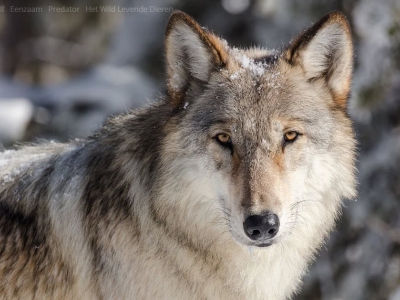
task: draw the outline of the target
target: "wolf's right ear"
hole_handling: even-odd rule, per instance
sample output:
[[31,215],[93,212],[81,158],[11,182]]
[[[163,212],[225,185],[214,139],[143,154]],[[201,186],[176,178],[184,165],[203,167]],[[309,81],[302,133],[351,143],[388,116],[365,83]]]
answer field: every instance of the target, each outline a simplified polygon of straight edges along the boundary
[[221,40],[213,34],[204,29],[194,20],[185,13],[179,11],[173,13],[170,18],[167,27],[165,37],[165,46],[167,70],[167,89],[174,108],[182,104],[183,98],[192,80],[203,82],[207,81],[212,71],[223,68],[227,62],[227,50]]
[[345,108],[350,88],[353,65],[353,48],[350,27],[344,15],[339,12],[333,12],[326,15],[311,27],[297,37],[285,51],[285,58],[291,65],[300,66],[303,70],[308,80],[313,80],[324,79],[333,96],[334,100],[339,107]]

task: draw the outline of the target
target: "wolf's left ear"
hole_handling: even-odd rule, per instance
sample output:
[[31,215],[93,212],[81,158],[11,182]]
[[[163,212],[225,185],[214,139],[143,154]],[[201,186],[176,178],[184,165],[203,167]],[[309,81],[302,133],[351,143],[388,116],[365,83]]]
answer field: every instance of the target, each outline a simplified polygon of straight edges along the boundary
[[181,104],[185,93],[189,87],[191,81],[206,82],[209,78],[212,71],[224,67],[227,61],[227,50],[220,39],[211,33],[204,29],[195,21],[185,13],[179,11],[173,13],[170,18],[167,27],[165,37],[165,46],[167,69],[167,87],[168,93],[175,107]]
[[308,80],[324,79],[329,87],[335,101],[340,107],[345,108],[350,89],[353,65],[353,48],[350,28],[345,16],[339,12],[333,12],[326,15],[310,28],[298,36],[285,51],[285,58],[291,65],[300,65],[304,71]]

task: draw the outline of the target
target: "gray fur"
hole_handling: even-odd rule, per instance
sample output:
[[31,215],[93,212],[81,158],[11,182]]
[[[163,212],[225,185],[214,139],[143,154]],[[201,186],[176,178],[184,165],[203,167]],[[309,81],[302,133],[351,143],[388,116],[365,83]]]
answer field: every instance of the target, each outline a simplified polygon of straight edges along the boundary
[[[341,200],[355,196],[354,160],[355,146],[351,124],[343,104],[349,93],[352,47],[347,22],[340,13],[328,15],[279,53],[258,49],[240,50],[231,48],[223,41],[202,28],[184,13],[176,12],[171,18],[166,35],[168,95],[149,107],[112,118],[94,135],[80,142],[65,144],[50,143],[2,153],[0,159],[0,299],[289,299],[299,287],[302,276],[332,227],[340,211]],[[281,219],[281,228],[269,247],[263,248],[243,234],[243,223],[246,216],[270,210]],[[315,45],[324,45],[325,31],[334,30],[343,42],[334,54],[343,65],[332,62],[329,73],[308,79],[308,66],[303,64]],[[232,142],[229,147],[220,144],[215,137],[221,132],[229,135]],[[288,130],[299,131],[296,141],[289,143],[283,138]],[[316,38],[308,38],[311,31]]]

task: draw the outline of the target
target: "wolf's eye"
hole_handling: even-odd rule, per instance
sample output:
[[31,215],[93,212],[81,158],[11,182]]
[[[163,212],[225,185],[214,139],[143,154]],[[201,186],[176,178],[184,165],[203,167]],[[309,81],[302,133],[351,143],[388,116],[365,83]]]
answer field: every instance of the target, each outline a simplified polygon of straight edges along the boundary
[[287,143],[294,142],[297,138],[299,135],[299,133],[295,131],[289,131],[284,134],[284,139],[285,143]]
[[222,134],[218,134],[216,137],[219,143],[220,142],[222,144],[227,144],[231,142],[231,139],[229,135],[224,133],[220,133]]
[[228,134],[222,133],[220,133],[215,137],[217,141],[221,146],[226,147],[232,150],[232,143],[231,138]]

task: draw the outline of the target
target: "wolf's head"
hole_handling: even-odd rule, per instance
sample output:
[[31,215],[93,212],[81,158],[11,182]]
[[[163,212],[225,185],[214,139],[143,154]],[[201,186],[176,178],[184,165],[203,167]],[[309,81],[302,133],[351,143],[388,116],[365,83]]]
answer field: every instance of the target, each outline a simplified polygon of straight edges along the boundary
[[[318,231],[325,232],[331,227],[338,212],[341,198],[355,197],[354,160],[355,143],[350,120],[345,111],[351,83],[353,52],[349,26],[344,16],[336,12],[328,14],[313,26],[301,34],[287,47],[280,51],[270,51],[262,49],[243,50],[230,47],[226,42],[198,25],[193,19],[179,11],[171,16],[166,33],[167,86],[169,99],[174,111],[173,116],[166,127],[167,137],[164,147],[164,162],[169,165],[168,175],[181,183],[175,186],[185,190],[189,202],[200,198],[223,211],[231,232],[236,241],[243,245],[267,246],[280,241],[297,230],[308,236],[315,235]],[[195,214],[190,213],[196,223]]]

